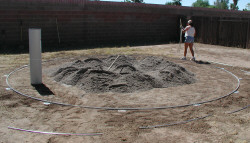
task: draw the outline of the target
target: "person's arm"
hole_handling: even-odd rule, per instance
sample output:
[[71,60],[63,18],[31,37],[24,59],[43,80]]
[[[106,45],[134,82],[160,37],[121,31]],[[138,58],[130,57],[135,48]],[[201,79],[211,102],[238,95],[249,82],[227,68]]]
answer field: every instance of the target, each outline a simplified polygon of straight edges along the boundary
[[190,29],[190,26],[186,26],[185,29],[182,30],[183,32],[184,33]]

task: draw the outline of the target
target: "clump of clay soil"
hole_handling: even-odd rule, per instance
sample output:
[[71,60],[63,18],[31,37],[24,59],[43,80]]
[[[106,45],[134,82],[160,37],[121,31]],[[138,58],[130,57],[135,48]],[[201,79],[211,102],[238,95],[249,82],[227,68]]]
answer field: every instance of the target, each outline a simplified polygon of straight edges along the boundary
[[64,65],[58,68],[52,75],[56,81],[66,84],[79,87],[87,92],[92,92],[96,93],[105,92],[113,92],[128,93],[138,91],[144,91],[149,90],[153,88],[165,88],[173,86],[177,86],[186,84],[190,84],[195,82],[194,74],[188,71],[184,68],[174,63],[170,62],[163,58],[151,56],[138,60],[131,56],[119,56],[117,59],[117,56],[109,56],[111,57],[101,59],[95,58],[90,58],[83,60],[78,60],[66,66]]

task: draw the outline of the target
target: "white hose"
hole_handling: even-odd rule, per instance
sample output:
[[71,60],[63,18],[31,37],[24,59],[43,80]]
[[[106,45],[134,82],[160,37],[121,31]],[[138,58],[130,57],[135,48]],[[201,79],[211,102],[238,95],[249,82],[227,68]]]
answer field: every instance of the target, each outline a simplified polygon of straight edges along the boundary
[[236,87],[234,90],[223,96],[218,97],[210,100],[187,104],[182,105],[170,106],[152,107],[144,107],[139,108],[123,107],[100,107],[90,106],[74,105],[65,103],[50,101],[42,99],[25,94],[12,87],[9,82],[9,79],[12,74],[16,72],[24,69],[25,68],[29,67],[29,65],[25,65],[21,67],[17,69],[16,69],[10,73],[8,75],[6,78],[6,83],[10,89],[19,94],[28,98],[30,98],[39,101],[54,104],[65,106],[77,107],[82,108],[95,109],[112,110],[154,110],[163,109],[176,108],[192,106],[195,106],[199,104],[203,104],[211,102],[222,99],[223,98],[227,97],[231,95],[236,91],[239,89],[240,85],[240,80],[237,76],[223,68],[218,68],[222,70],[223,70],[228,73],[232,75],[238,82]]

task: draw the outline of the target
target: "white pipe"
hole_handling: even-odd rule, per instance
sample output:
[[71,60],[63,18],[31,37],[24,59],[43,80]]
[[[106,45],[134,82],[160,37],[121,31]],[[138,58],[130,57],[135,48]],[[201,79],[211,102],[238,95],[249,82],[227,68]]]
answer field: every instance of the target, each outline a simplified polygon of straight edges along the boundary
[[108,69],[109,72],[110,69],[119,57],[121,55],[118,55],[116,59],[114,61],[110,66]]
[[37,28],[30,28],[29,31],[29,44],[30,62],[30,74],[31,84],[42,84],[42,73],[41,56],[41,29]]

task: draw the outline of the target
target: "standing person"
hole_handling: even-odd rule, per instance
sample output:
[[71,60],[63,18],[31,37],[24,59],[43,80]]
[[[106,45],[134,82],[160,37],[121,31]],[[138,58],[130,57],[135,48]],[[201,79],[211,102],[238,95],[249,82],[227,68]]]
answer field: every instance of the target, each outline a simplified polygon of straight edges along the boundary
[[192,58],[189,60],[195,61],[194,53],[193,48],[194,39],[196,32],[194,27],[193,26],[192,20],[189,20],[186,27],[183,29],[182,30],[184,34],[185,32],[185,39],[184,48],[185,46],[184,53],[184,57],[180,59],[185,60],[186,60],[186,57],[188,46],[192,55]]

